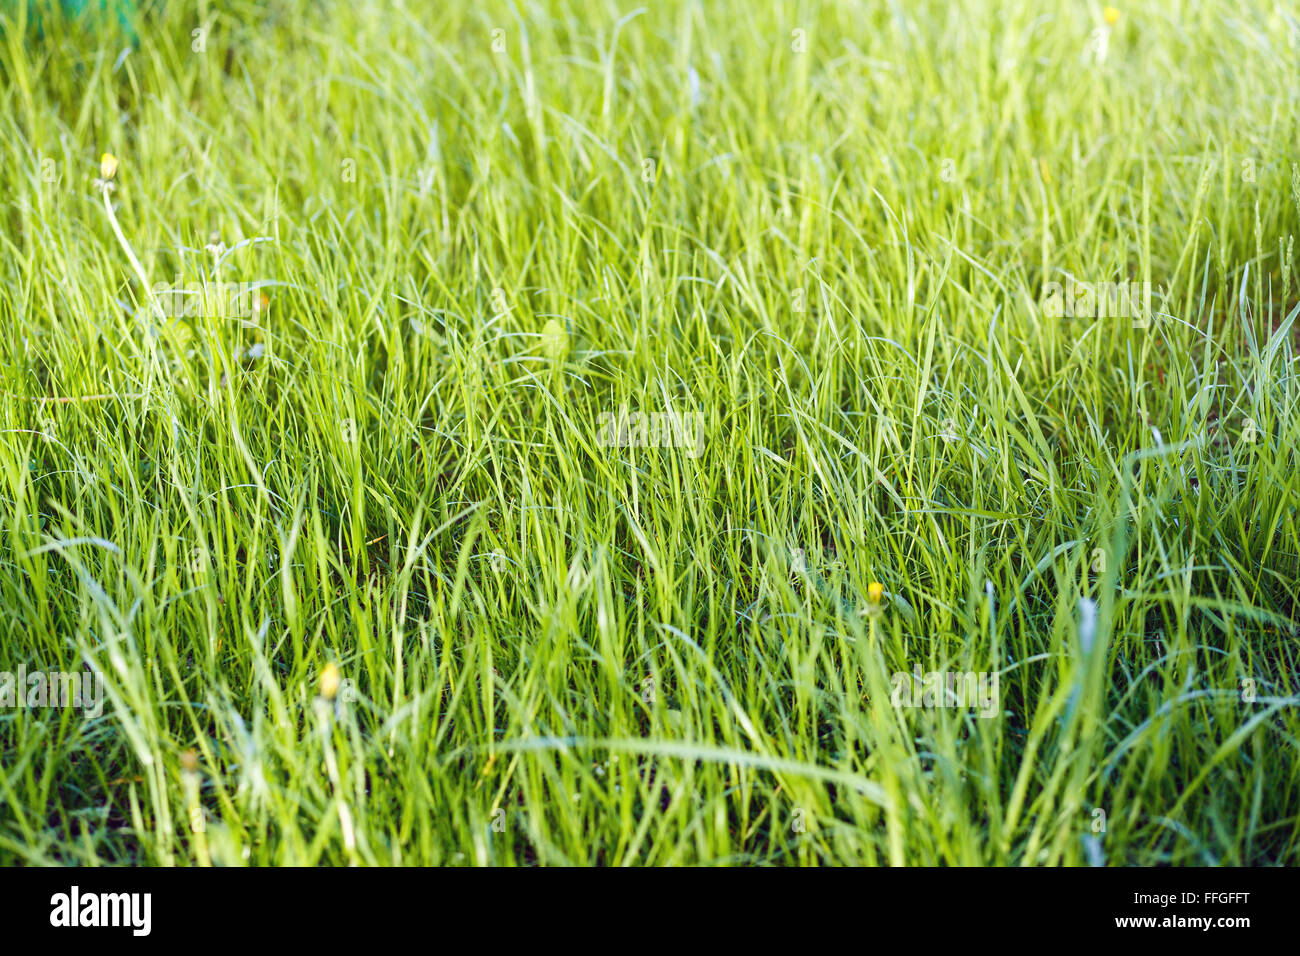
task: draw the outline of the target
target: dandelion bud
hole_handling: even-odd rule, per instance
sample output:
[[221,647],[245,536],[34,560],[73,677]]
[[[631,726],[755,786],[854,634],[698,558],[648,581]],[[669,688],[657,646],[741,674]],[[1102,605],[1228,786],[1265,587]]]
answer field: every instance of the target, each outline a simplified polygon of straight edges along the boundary
[[328,700],[333,700],[337,695],[341,681],[339,669],[335,663],[331,662],[325,666],[320,675],[319,682],[321,696]]

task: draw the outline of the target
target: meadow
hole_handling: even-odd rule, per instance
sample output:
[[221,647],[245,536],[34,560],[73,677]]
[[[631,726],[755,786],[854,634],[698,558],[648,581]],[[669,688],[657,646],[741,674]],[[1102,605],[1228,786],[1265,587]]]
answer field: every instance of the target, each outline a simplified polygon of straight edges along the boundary
[[101,708],[0,693],[0,865],[1294,865],[1300,855],[1300,358],[1300,10],[1284,0],[1156,0],[1113,8],[1081,0],[615,1],[282,0],[125,4],[77,19],[36,0],[0,3],[0,673],[84,675]]

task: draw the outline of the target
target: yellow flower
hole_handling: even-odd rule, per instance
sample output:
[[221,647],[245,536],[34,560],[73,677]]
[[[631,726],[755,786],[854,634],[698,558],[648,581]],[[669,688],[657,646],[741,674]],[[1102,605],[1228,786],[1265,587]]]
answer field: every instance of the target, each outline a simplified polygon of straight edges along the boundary
[[333,700],[337,695],[340,684],[340,671],[335,663],[329,662],[323,669],[320,675],[319,682],[321,695],[327,700]]
[[107,152],[101,155],[100,164],[100,168],[101,178],[106,181],[112,179],[116,172],[118,165],[118,161],[116,157]]
[[182,752],[180,759],[183,770],[189,773],[193,773],[197,771],[198,767],[198,755],[194,749],[188,749]]
[[1105,21],[1108,25],[1113,26],[1117,23],[1122,13],[1115,7],[1108,6],[1104,8],[1103,14]]
[[880,604],[882,599],[884,590],[881,582],[870,582],[867,589],[867,595],[872,604]]

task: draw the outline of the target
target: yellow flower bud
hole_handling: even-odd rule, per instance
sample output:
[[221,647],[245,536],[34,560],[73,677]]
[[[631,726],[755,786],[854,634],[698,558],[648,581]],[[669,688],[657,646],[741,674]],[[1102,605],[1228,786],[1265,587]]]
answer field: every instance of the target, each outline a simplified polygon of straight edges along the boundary
[[340,672],[338,666],[331,661],[323,669],[319,677],[320,693],[326,700],[333,700],[336,696],[340,686]]

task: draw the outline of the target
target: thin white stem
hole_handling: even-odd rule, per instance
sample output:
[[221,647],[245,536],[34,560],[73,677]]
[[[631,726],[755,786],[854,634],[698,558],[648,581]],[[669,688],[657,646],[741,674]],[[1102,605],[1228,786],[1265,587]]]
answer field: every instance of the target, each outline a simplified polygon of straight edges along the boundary
[[156,316],[160,319],[165,319],[165,315],[153,292],[146,274],[142,266],[124,235],[117,221],[110,199],[110,190],[106,183],[102,190],[102,194],[106,211],[113,231],[143,287],[147,298]]

